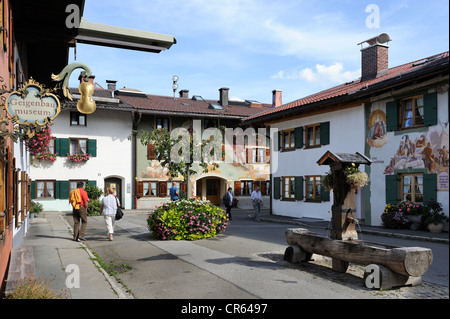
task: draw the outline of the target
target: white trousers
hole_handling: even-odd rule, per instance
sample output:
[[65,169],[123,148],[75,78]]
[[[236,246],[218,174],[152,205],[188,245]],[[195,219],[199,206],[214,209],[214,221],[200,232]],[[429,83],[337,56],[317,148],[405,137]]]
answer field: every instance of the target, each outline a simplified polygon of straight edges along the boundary
[[114,232],[115,215],[104,215],[104,218],[108,231],[109,234],[113,234]]

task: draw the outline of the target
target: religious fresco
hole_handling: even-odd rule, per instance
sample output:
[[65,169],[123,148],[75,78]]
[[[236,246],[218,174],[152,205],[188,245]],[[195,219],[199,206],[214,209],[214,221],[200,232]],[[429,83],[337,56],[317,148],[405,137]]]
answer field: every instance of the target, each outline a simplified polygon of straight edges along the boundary
[[440,125],[433,127],[427,132],[410,134],[405,134],[401,137],[395,152],[390,159],[389,164],[385,167],[384,174],[393,174],[395,170],[410,168],[426,168],[428,173],[449,172],[449,135],[448,122],[445,123],[439,122]]
[[369,117],[368,125],[369,129],[369,134],[367,139],[367,143],[372,147],[378,148],[382,148],[388,141],[388,136],[386,128],[386,113],[381,110],[374,110]]

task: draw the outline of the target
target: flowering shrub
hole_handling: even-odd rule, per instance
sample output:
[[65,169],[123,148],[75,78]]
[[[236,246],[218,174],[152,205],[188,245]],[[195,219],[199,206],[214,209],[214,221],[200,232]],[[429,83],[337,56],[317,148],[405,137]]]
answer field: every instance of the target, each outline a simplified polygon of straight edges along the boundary
[[92,156],[91,154],[67,154],[67,157],[70,161],[75,162],[85,162],[89,160]]
[[383,223],[384,227],[389,228],[406,228],[410,226],[410,222],[414,219],[410,216],[415,216],[423,214],[426,214],[429,209],[429,205],[425,205],[425,206],[420,203],[415,203],[408,201],[403,201],[396,205],[389,204],[385,206],[384,212],[381,216]]
[[147,221],[148,227],[154,238],[162,240],[195,240],[213,237],[217,235],[227,227],[229,223],[226,213],[223,209],[212,204],[208,201],[204,201],[196,199],[181,199],[179,200],[166,203],[159,207],[148,217]]
[[56,154],[48,153],[48,149],[51,139],[53,138],[51,130],[50,125],[46,125],[38,132],[36,132],[34,136],[30,138],[26,138],[25,143],[26,147],[28,150],[31,156],[39,160],[46,160],[54,162],[56,159]]
[[55,162],[57,158],[57,154],[54,154],[49,152],[46,152],[35,155],[35,157],[36,159],[42,161],[48,161]]

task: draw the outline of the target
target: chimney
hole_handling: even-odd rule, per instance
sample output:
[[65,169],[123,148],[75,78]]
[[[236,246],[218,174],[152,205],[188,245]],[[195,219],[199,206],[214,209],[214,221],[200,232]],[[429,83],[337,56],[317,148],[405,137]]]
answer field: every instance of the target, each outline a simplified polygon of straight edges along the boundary
[[116,85],[117,81],[110,80],[106,80],[108,90],[110,90],[115,91],[116,89]]
[[[96,76],[92,75],[90,77],[89,75],[88,82],[91,82],[89,83],[94,84],[94,81],[95,77]],[[80,77],[79,75],[78,79],[80,82],[80,84],[83,80],[82,76],[81,75],[80,73]]]
[[189,90],[183,89],[182,91],[181,89],[179,93],[180,97],[181,98],[189,98]]
[[278,90],[273,90],[272,93],[272,107],[274,108],[278,107],[282,105],[282,91]]
[[219,102],[222,107],[227,107],[229,103],[229,98],[228,96],[229,88],[221,88],[220,90],[219,88],[220,96]]
[[361,69],[362,67],[361,80],[362,82],[376,78],[387,73],[389,67],[388,64],[388,47],[387,42],[391,41],[390,37],[385,33],[378,36],[365,41],[358,43],[362,46],[363,43],[367,43],[369,46],[361,49],[362,57],[362,62]]

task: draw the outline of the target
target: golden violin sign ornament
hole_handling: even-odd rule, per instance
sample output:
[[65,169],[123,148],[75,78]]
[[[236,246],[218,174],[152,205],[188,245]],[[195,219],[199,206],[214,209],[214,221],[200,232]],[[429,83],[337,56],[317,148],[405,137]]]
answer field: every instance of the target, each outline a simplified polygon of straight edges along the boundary
[[79,91],[81,95],[80,99],[77,103],[77,108],[80,113],[87,114],[91,114],[95,112],[96,108],[96,104],[92,97],[94,93],[94,86],[92,83],[83,81],[79,86]]

